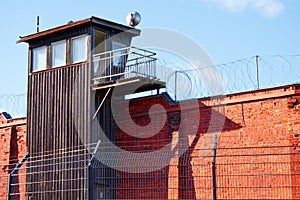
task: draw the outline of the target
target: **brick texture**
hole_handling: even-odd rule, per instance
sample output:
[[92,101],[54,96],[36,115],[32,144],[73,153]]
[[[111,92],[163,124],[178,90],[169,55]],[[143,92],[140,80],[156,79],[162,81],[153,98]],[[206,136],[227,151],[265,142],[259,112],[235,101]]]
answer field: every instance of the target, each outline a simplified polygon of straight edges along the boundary
[[[132,130],[142,135],[143,131],[134,130],[136,126],[132,125],[132,121],[140,126],[156,127],[148,124],[164,121],[161,116],[166,113],[167,118],[162,129],[156,134],[147,138],[132,137],[117,125],[116,132],[116,145],[128,151],[138,152],[153,151],[157,150],[174,140],[180,141],[179,145],[188,145],[188,149],[180,156],[171,158],[167,167],[149,173],[135,173],[117,172],[117,188],[124,188],[115,192],[118,199],[212,199],[211,167],[212,163],[211,150],[213,143],[212,135],[218,135],[216,166],[216,190],[218,199],[249,199],[253,198],[260,199],[300,199],[299,189],[300,185],[299,177],[300,169],[300,135],[299,103],[298,99],[299,90],[298,86],[281,87],[235,94],[217,99],[199,99],[197,108],[193,107],[189,101],[181,103],[168,103],[163,96],[154,96],[131,100],[129,110],[131,115],[130,119],[120,117],[118,122],[122,128],[125,123]],[[151,106],[158,104],[164,108],[151,116],[161,120],[151,120],[148,113]],[[116,108],[122,109],[124,102],[119,102]],[[154,130],[148,129],[149,133]]]
[[[188,101],[180,103],[169,103],[164,97],[160,95],[131,100],[129,105],[128,111],[131,115],[129,119],[122,117],[122,112],[119,113],[118,124],[116,128],[116,144],[124,150],[141,153],[156,151],[171,143],[168,150],[177,149],[169,160],[167,165],[150,172],[143,172],[129,173],[120,171],[116,171],[116,199],[212,199],[212,155],[213,139],[216,134],[218,138],[216,155],[216,199],[300,199],[300,178],[300,122],[299,113],[300,85],[281,87],[235,94],[216,99],[200,99],[196,101]],[[0,114],[0,140],[1,144],[0,165],[0,199],[5,199],[7,190],[7,176],[11,169],[26,153],[26,128],[25,119],[14,119],[7,122]],[[119,127],[125,126],[140,136],[154,132],[162,123],[162,128],[156,133],[146,138],[131,136]],[[146,160],[129,160],[121,157],[118,162],[131,162],[143,166]],[[25,189],[23,185],[13,188],[14,192],[24,194]],[[16,176],[14,183],[22,183],[26,181],[24,176]],[[167,157],[153,159],[153,165],[157,165]],[[151,117],[148,110],[158,103],[161,107],[151,110]],[[120,110],[125,102],[118,102],[116,106]],[[18,195],[13,199],[25,199],[25,195]],[[145,128],[140,129],[136,124]]]
[[[24,157],[27,152],[26,145],[26,122],[25,118],[13,119],[8,121],[0,114],[0,163],[0,199],[6,199],[8,182],[8,175],[18,162]],[[15,175],[12,184],[24,183],[20,186],[13,186],[13,193],[22,193],[19,195],[15,195],[13,199],[25,199],[25,185],[26,177],[22,176]],[[17,173],[24,174],[25,170],[24,165],[21,170]]]

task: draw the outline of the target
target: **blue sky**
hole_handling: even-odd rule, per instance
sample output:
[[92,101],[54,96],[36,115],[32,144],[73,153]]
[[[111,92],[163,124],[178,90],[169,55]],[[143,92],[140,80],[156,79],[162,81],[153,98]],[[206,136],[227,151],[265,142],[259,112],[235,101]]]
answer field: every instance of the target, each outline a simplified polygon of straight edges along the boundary
[[130,10],[138,10],[142,16],[142,21],[138,28],[157,27],[174,30],[193,39],[205,49],[215,64],[226,63],[235,60],[257,55],[288,55],[300,53],[300,28],[299,24],[300,16],[300,1],[296,0],[159,0],[141,0],[137,1],[129,0],[112,0],[106,1],[100,0],[72,1],[68,0],[62,1],[53,0],[49,1],[25,1],[17,0],[2,2],[0,15],[1,27],[0,49],[1,55],[0,94],[17,94],[26,92],[27,66],[27,44],[15,44],[18,37],[35,32],[36,15],[40,15],[40,26],[41,30],[64,24],[73,19],[73,21],[92,16],[108,19],[125,25],[125,17]]

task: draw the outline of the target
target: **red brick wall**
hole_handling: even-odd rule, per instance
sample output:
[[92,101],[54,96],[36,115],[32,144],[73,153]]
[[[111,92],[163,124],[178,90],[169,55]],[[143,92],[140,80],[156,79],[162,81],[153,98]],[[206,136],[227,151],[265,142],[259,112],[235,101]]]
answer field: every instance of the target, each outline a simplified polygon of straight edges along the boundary
[[[117,172],[117,188],[124,188],[116,191],[117,199],[154,199],[203,199],[212,198],[211,167],[212,162],[211,151],[213,144],[213,135],[218,134],[216,166],[216,172],[217,198],[232,199],[251,198],[264,199],[268,198],[291,199],[299,198],[300,193],[299,189],[300,185],[299,176],[300,169],[299,138],[300,132],[299,107],[297,97],[300,91],[298,86],[286,86],[231,95],[218,100],[204,99],[198,99],[198,108],[188,108],[191,102],[169,104],[162,95],[132,100],[130,106],[131,119],[124,119],[118,121],[131,127],[130,120],[141,126],[152,123],[148,114],[149,109],[152,105],[159,104],[166,110],[168,119],[160,132],[152,137],[143,139],[130,136],[118,127],[116,129],[116,143],[125,150],[143,153],[147,150],[157,150],[173,140],[181,140],[181,145],[188,142],[189,148],[182,155],[169,160],[169,165],[153,172],[143,173],[135,173]],[[161,112],[156,112],[155,117],[160,118]],[[193,133],[193,126],[197,126],[197,133]],[[221,122],[223,130],[217,132]],[[125,102],[119,102],[117,108],[121,106]],[[132,125],[131,129],[136,128]]]
[[1,146],[0,144],[1,149],[0,160],[1,165],[0,174],[1,179],[0,184],[0,195],[1,199],[5,199],[7,190],[7,176],[9,169],[9,161],[10,143],[10,139],[11,127],[6,127],[8,128],[1,128],[0,131],[0,140]]
[[[8,122],[0,113],[0,153],[1,151],[0,158],[0,199],[6,199],[7,191],[7,182],[8,178],[7,177],[10,171],[15,165],[17,163],[24,157],[27,152],[26,145],[26,118],[13,119]],[[19,193],[23,193],[23,195],[15,195],[13,199],[26,199],[24,194],[25,190],[25,186],[24,184],[26,180],[26,176],[14,176],[14,183],[23,183],[22,187],[14,187],[12,192]],[[25,172],[24,165],[21,170],[17,173],[22,174],[26,173]]]
[[[116,144],[125,150],[142,153],[160,149],[172,141],[172,149],[179,143],[179,149],[172,158],[168,160],[169,164],[153,172],[137,173],[116,172],[116,199],[212,199],[212,191],[211,175],[213,135],[218,135],[216,166],[217,199],[245,199],[249,198],[264,199],[268,198],[287,199],[295,199],[300,198],[299,186],[300,158],[299,154],[300,150],[300,120],[299,116],[300,88],[296,86],[282,87],[236,94],[228,96],[218,100],[204,99],[197,100],[197,108],[193,107],[193,102],[175,103],[169,103],[161,96],[156,96],[132,100],[129,108],[132,119],[121,119],[120,123],[128,125],[130,129],[136,128],[128,121],[133,120],[137,125],[144,126],[162,121],[162,112],[158,110],[154,111],[152,117],[157,120],[151,121],[148,112],[152,105],[159,104],[165,109],[167,118],[160,132],[148,138],[137,138],[129,135],[116,126]],[[26,154],[26,130],[25,119],[15,119],[9,122],[0,116],[0,199],[5,199],[7,190],[7,175],[9,171],[8,165],[17,163]],[[138,162],[142,167],[146,160],[129,160],[121,158],[117,162]],[[15,179],[20,183],[25,183],[25,176],[20,176]],[[24,193],[25,187],[14,188],[15,192]],[[188,145],[188,149],[180,154],[183,145]],[[160,159],[155,159],[153,165],[159,164]],[[23,194],[15,199],[24,199]],[[217,131],[221,123],[222,132]],[[120,106],[125,102],[120,102],[116,107]],[[145,130],[152,132],[150,128]],[[20,170],[19,174],[25,172]]]
[[[300,143],[300,121],[299,110],[300,96],[295,96],[288,99],[289,108],[291,109],[290,115],[288,116],[292,119],[288,122],[286,122],[288,126],[288,134],[290,135],[290,139],[291,143],[294,147],[294,149],[290,152],[293,153],[290,160],[291,164],[291,174],[296,175],[292,177],[292,184],[296,186],[300,186],[300,180],[299,176],[300,172]],[[294,199],[300,199],[300,195],[299,188],[292,188],[293,196]]]

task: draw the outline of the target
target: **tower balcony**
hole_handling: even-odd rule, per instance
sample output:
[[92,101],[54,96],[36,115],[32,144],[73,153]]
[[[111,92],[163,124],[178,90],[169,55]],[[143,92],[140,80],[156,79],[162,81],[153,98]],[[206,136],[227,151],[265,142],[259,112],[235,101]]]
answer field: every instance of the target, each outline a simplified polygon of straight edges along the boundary
[[165,83],[160,81],[156,75],[156,53],[143,49],[135,47],[126,47],[93,55],[92,66],[93,71],[92,86],[94,90],[105,88],[114,87],[128,84],[132,84],[138,82],[142,82],[143,87],[139,88],[139,92],[154,89],[165,87]]

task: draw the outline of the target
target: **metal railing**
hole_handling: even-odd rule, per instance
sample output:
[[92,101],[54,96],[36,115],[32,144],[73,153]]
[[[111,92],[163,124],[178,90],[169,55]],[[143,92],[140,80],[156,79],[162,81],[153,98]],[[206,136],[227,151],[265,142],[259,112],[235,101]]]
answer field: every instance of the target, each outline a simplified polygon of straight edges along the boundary
[[93,157],[92,152],[96,151],[97,147],[96,142],[91,144],[64,148],[35,153],[26,154],[20,162],[16,156],[12,158],[9,165],[0,162],[0,181],[5,187],[7,184],[7,191],[4,189],[0,191],[0,199],[22,200],[29,199],[86,199],[88,192],[88,179],[86,175],[88,172],[88,165],[91,161]]
[[149,78],[156,78],[156,62],[155,53],[153,52],[135,47],[125,47],[127,48],[122,48],[93,55],[93,62],[92,60],[93,68],[93,84],[95,85],[116,80],[121,79],[125,79],[135,77],[137,76]]
[[14,175],[17,174],[18,170],[22,167],[23,163],[27,160],[30,155],[30,154],[28,151],[26,154],[19,163],[16,164],[14,168],[8,175],[7,192],[7,198],[5,199],[9,200],[13,200],[12,199],[11,193],[13,192],[13,188],[11,184],[13,181]]
[[[134,156],[130,158],[123,156],[121,152],[115,152],[104,142],[99,145],[95,144],[88,145],[89,152],[79,147],[64,149],[33,155],[19,168],[17,173],[13,174],[14,179],[10,184],[14,189],[10,194],[11,199],[66,199],[86,199],[88,193],[90,199],[287,199],[298,199],[300,189],[299,180],[300,176],[298,168],[299,164],[299,152],[295,150],[293,146],[257,146],[219,147],[230,143],[218,141],[213,147],[202,148],[190,147],[180,156],[176,154],[168,159],[170,164],[166,167],[162,165],[160,161],[167,158],[170,150],[164,150],[159,156],[139,158]],[[140,149],[136,152],[143,153],[146,148],[145,144],[139,142],[133,143],[129,142],[120,142],[116,145],[125,149]],[[127,168],[135,168],[140,167],[147,168],[155,165],[161,167],[156,171],[141,173],[133,173],[125,172]],[[99,154],[94,158],[91,152],[95,152],[98,147],[98,152],[105,152],[103,159],[115,165],[116,170],[103,164],[99,159]],[[146,143],[154,148],[159,147],[161,143],[167,143],[167,140],[151,140]],[[1,163],[2,174],[0,181],[5,182],[8,178],[7,168],[5,172]],[[0,192],[0,199],[5,199],[7,194]],[[149,160],[153,161],[151,166],[147,165]]]

